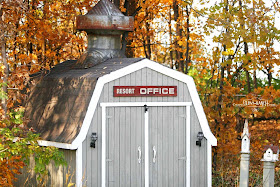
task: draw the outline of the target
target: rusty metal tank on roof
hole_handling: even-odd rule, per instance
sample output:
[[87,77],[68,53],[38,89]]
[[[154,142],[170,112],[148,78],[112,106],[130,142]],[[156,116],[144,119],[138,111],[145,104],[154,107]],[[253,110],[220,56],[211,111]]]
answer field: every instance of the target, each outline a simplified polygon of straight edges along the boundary
[[93,30],[112,30],[129,31],[133,31],[133,17],[129,16],[124,16],[120,10],[111,2],[108,0],[101,0],[85,15],[81,15],[77,17],[77,29],[86,31],[87,33],[92,31]]

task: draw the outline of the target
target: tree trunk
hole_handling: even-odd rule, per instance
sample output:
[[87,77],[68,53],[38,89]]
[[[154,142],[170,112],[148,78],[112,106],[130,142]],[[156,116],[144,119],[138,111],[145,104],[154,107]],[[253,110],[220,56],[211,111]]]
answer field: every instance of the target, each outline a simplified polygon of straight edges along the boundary
[[172,19],[171,11],[172,7],[170,5],[169,18],[169,24],[168,22],[169,26],[169,30],[170,44],[170,66],[172,70],[174,68],[173,57],[173,44],[172,33],[172,29],[171,25]]
[[[1,41],[1,48],[2,60],[5,70],[4,68],[4,72],[3,81],[2,90],[5,95],[7,95],[7,89],[9,73],[9,67],[7,61],[6,52],[6,48],[4,32],[0,33],[3,35]],[[7,100],[6,98],[2,98],[2,107],[4,111],[4,116],[7,117]]]
[[120,0],[112,0],[112,1],[119,9],[120,5]]
[[[3,80],[2,89],[3,94],[7,95],[7,89],[9,73],[9,67],[7,61],[6,50],[6,46],[5,35],[4,26],[2,25],[0,25],[2,33],[1,31],[0,36],[1,40],[0,38],[1,45],[0,43],[1,49],[2,62],[4,66],[4,74],[2,80]],[[2,107],[4,111],[4,117],[7,117],[7,100],[4,96],[2,99]],[[2,7],[2,1],[0,1],[0,18],[2,18],[1,22],[4,23],[4,19]]]
[[256,90],[258,86],[257,85],[257,79],[256,75],[256,71],[255,69],[253,73],[254,81],[254,87]]
[[[219,112],[220,116],[221,116],[220,112],[221,108],[222,98],[223,92],[224,78],[225,70],[225,66],[223,65],[221,65],[220,77],[220,81],[219,86],[220,94],[218,98],[218,103],[217,108]],[[226,50],[226,45],[223,46],[224,50],[225,52]],[[224,58],[223,56],[222,63],[223,64],[225,59]]]
[[217,108],[220,114],[222,100],[224,99],[222,99],[223,91],[223,87],[224,81],[223,83],[224,79],[224,71],[225,69],[223,65],[221,68],[220,82],[219,86],[220,94],[218,98],[218,103]]
[[188,8],[188,6],[186,7],[187,21],[187,26],[186,31],[187,29],[186,37],[187,41],[186,48],[186,57],[185,61],[186,61],[185,65],[185,69],[184,73],[186,73],[187,75],[188,71],[188,66],[190,62],[190,49],[189,45],[190,39],[190,25],[189,23],[190,19],[189,21],[190,13],[191,9]]
[[268,74],[268,86],[271,86],[272,82],[272,76],[271,69],[272,69],[270,64],[267,70],[268,72],[267,76]]
[[173,6],[174,16],[174,20],[176,23],[176,35],[177,39],[174,41],[175,45],[176,62],[176,67],[179,71],[183,72],[184,70],[184,66],[182,62],[182,53],[179,51],[180,47],[178,43],[178,38],[181,39],[182,37],[182,31],[180,27],[179,14],[179,6],[177,0],[173,0]]
[[[130,46],[133,41],[131,40],[126,40],[127,36],[128,36],[128,32],[125,32],[122,37],[122,51],[126,51],[124,52],[127,57],[130,58],[134,57],[133,50],[131,47],[126,47],[129,46]],[[137,5],[135,1],[136,0],[125,0],[124,4],[124,8],[126,8],[126,13],[125,11],[124,15],[129,16],[135,16],[136,12],[138,11],[136,7],[137,7]]]
[[150,26],[148,22],[145,23],[146,31],[146,37],[144,37],[145,39],[144,44],[145,42],[144,51],[145,49],[146,58],[151,59],[151,53],[152,55],[151,48],[151,38],[149,34],[150,30]]
[[[248,70],[249,63],[249,59],[248,62],[246,59],[245,65],[245,69],[246,75],[247,85],[248,93],[252,92],[251,91],[250,76],[250,74]],[[248,53],[248,46],[247,42],[244,42],[244,52],[246,56]],[[246,68],[247,66],[247,70]]]
[[250,80],[250,74],[248,70],[246,70],[246,75],[247,85],[248,93],[251,93],[251,89]]

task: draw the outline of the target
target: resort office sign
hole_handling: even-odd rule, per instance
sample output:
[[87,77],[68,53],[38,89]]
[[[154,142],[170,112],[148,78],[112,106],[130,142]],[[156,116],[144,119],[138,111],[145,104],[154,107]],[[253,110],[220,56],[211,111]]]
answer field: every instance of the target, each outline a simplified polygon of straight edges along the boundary
[[233,103],[233,106],[246,107],[251,107],[255,108],[262,107],[274,107],[277,105],[275,104],[268,103],[270,102],[268,100],[260,99],[245,99],[242,101],[243,102],[239,104]]
[[115,86],[113,87],[114,97],[176,97],[177,95],[177,86]]

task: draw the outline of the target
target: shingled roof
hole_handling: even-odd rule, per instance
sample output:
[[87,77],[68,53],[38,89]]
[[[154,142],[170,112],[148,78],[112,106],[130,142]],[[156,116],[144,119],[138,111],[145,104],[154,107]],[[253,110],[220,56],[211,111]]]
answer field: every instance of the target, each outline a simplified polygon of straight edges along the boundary
[[42,79],[32,90],[26,103],[26,107],[25,118],[29,119],[28,127],[32,127],[39,134],[43,140],[65,143],[71,143],[79,133],[81,127],[92,95],[98,78],[113,71],[118,70],[142,59],[128,58],[114,58],[106,61],[93,67],[86,69],[76,69],[76,61],[67,61],[56,66],[51,70],[49,74]]
[[265,152],[270,148],[272,150],[273,154],[277,154],[279,149],[279,147],[278,146],[270,145],[266,145],[263,150],[263,152]]

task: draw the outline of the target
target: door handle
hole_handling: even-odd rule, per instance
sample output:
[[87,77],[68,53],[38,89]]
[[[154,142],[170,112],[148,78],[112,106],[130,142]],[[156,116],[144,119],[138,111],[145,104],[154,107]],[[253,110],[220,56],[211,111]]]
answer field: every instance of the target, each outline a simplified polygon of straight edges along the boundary
[[139,165],[141,162],[141,158],[142,154],[141,151],[141,147],[139,145],[138,150],[138,161]]
[[156,156],[157,152],[155,146],[153,146],[153,163],[157,162],[156,161]]

